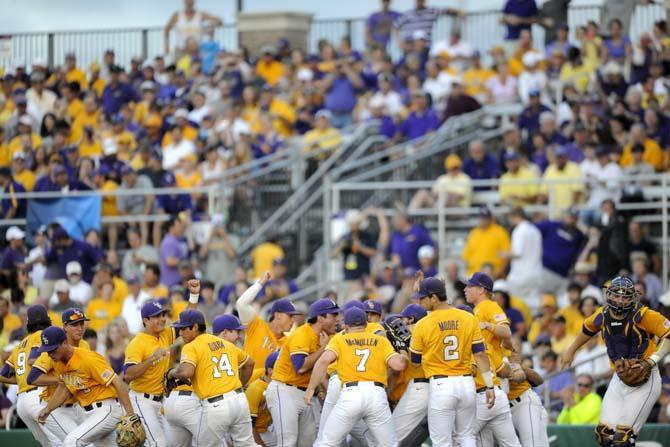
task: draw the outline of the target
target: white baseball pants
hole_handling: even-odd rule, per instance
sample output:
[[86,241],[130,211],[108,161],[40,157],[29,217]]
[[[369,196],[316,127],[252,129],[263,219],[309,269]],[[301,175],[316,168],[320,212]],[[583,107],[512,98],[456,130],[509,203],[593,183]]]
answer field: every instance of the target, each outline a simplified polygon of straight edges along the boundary
[[418,427],[427,417],[429,396],[429,382],[415,382],[413,379],[408,385],[392,414],[393,425],[396,433],[396,436],[400,443]]
[[42,425],[37,422],[37,417],[44,406],[41,403],[40,396],[40,390],[36,388],[30,391],[18,394],[16,404],[17,414],[26,425],[33,435],[36,440],[44,447],[49,447],[50,445],[49,439]]
[[162,405],[162,401],[155,401],[150,398],[144,397],[144,393],[140,393],[130,389],[129,393],[132,406],[134,411],[140,418],[144,426],[146,433],[146,439],[145,444],[149,447],[158,447],[168,445],[167,439],[163,430],[163,417],[160,412]]
[[93,443],[97,447],[116,447],[116,436],[115,431],[116,427],[124,413],[123,409],[115,399],[107,399],[92,404],[92,408],[88,410],[84,409],[84,420],[76,429],[69,433],[63,442],[62,447],[81,447],[85,445]]
[[477,443],[479,447],[493,447],[495,443],[500,447],[521,447],[514,429],[509,403],[507,396],[499,387],[495,387],[495,402],[493,407],[489,410],[486,400],[486,394],[483,392],[477,393],[477,420],[475,428],[475,432],[477,435]]
[[273,380],[269,384],[265,393],[267,405],[271,414],[277,440],[277,447],[312,447],[315,443],[318,427],[320,405],[317,398],[313,398],[310,407],[303,402],[304,390]]
[[[83,419],[83,410],[76,404],[69,404],[69,406],[64,405],[52,411],[43,425],[42,428],[49,441],[52,446],[60,445],[69,433],[77,427],[79,421]],[[41,401],[43,406],[46,406],[47,402]]]
[[[326,422],[334,407],[339,397],[342,385],[337,373],[330,376],[325,400],[323,404],[319,421],[318,431],[315,445],[318,445],[321,439]],[[367,427],[363,421],[359,420],[351,430],[350,435],[357,444],[370,447],[375,447],[376,445]]]
[[200,420],[201,404],[194,392],[181,392],[174,390],[166,399],[164,405],[164,415],[168,425],[171,434],[173,447],[191,447],[197,436],[198,425]]
[[645,384],[635,387],[631,387],[623,383],[616,374],[613,375],[603,399],[600,419],[600,423],[605,424],[613,428],[617,425],[633,427],[635,433],[637,434],[648,417],[655,403],[660,396],[662,384],[658,368],[654,366],[650,377]]
[[434,447],[452,447],[456,445],[463,447],[475,447],[476,399],[476,390],[474,380],[471,376],[456,376],[435,379],[431,377],[429,387],[428,422],[431,441]]
[[516,399],[510,401],[512,420],[517,433],[522,447],[549,447],[548,434],[547,435],[548,415],[539,397],[531,388],[522,394]]
[[202,447],[220,447],[225,441],[224,436],[229,435],[236,447],[257,447],[253,436],[251,419],[248,402],[245,395],[240,389],[223,394],[223,398],[210,403],[207,399],[201,400],[202,408],[197,437],[197,446]]
[[392,423],[392,419],[385,389],[371,382],[359,382],[358,385],[342,388],[336,404],[328,418],[323,433],[321,441],[317,445],[321,447],[339,447],[359,420],[364,421],[376,445],[382,446],[397,447],[398,443]]

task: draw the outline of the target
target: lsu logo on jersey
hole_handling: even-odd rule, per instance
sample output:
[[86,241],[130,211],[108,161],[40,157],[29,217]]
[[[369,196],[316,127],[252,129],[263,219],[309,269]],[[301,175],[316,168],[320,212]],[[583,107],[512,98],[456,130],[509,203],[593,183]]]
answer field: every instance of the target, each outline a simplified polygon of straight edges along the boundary
[[274,351],[278,348],[277,347],[274,342],[272,342],[268,336],[264,336],[263,339],[262,344],[262,348],[267,350]]
[[91,390],[86,386],[84,384],[81,377],[69,373],[61,375],[61,379],[67,387],[82,391],[87,394]]

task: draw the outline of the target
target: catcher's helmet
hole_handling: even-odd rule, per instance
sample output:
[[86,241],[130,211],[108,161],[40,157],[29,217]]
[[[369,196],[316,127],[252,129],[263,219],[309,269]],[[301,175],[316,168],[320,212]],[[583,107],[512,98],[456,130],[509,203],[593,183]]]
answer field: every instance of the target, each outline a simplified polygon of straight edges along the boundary
[[[632,309],[635,305],[638,297],[638,293],[633,282],[629,277],[623,276],[616,276],[605,288],[605,298],[609,309],[617,316],[623,316]],[[619,299],[616,301],[612,300],[615,295]]]

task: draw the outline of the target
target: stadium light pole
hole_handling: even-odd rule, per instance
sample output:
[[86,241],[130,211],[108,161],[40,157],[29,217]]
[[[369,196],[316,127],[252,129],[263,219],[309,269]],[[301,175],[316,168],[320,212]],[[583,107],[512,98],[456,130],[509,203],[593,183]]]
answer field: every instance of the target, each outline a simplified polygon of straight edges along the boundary
[[236,11],[237,9],[237,13],[238,13],[242,12],[244,5],[244,1],[242,0],[237,0],[236,2],[237,6]]

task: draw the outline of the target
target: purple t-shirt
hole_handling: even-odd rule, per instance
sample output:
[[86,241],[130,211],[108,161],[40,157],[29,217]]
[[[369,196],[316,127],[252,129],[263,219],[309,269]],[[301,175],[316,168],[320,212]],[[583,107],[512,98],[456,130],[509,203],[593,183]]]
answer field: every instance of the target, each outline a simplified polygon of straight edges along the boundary
[[427,229],[420,225],[413,225],[407,233],[401,233],[395,230],[392,234],[389,246],[389,254],[394,255],[398,255],[403,269],[412,269],[415,271],[421,268],[418,257],[418,251],[420,247],[426,245],[433,246],[435,245]]
[[394,11],[390,11],[388,12],[378,12],[371,15],[367,20],[367,27],[370,32],[371,39],[385,47],[389,42],[394,21],[399,18],[402,14]]
[[168,234],[163,239],[160,245],[159,253],[161,274],[160,278],[160,282],[168,287],[174,286],[180,282],[180,276],[177,267],[171,267],[167,265],[167,257],[174,257],[180,260],[187,258],[188,251],[185,243],[178,239]]
[[3,252],[0,262],[0,269],[7,270],[13,270],[17,268],[19,264],[23,264],[25,259],[24,253],[20,250],[14,249],[8,245]]
[[345,76],[334,78],[331,88],[326,94],[324,102],[325,108],[336,114],[344,114],[352,112],[356,104],[356,96],[354,87],[350,80]]
[[439,118],[433,109],[427,109],[422,116],[414,111],[404,120],[399,129],[402,136],[408,140],[412,140],[423,136],[430,132],[438,129],[440,125]]

